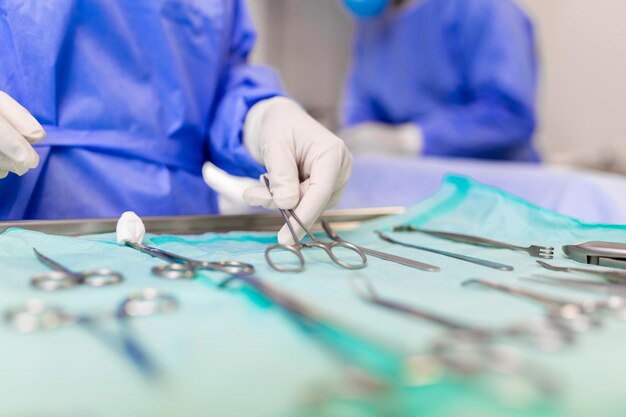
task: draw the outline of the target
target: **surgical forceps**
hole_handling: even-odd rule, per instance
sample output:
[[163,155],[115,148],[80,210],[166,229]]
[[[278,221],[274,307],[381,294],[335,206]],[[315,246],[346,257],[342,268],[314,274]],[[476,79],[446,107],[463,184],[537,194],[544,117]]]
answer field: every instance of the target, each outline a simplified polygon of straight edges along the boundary
[[[15,307],[6,312],[4,320],[20,333],[31,333],[37,331],[53,330],[70,325],[80,325],[92,334],[119,353],[123,354],[146,376],[154,376],[157,370],[155,365],[133,335],[127,321],[131,318],[151,316],[161,313],[168,313],[177,309],[178,303],[172,295],[149,288],[130,294],[124,298],[113,312],[108,312],[101,315],[76,313],[63,308],[44,304],[43,300],[35,299],[27,300],[24,304]],[[116,336],[102,328],[101,323],[107,319],[116,319],[120,327],[119,343],[115,340]]]
[[201,261],[188,258],[156,248],[137,243],[130,242],[126,242],[127,246],[157,258],[162,259],[170,263],[163,265],[157,265],[152,268],[152,273],[157,276],[170,279],[190,279],[195,278],[199,270],[204,270],[221,272],[232,275],[252,274],[255,270],[253,265],[238,261]]
[[54,291],[74,287],[80,285],[84,285],[92,287],[100,287],[110,285],[120,284],[123,280],[122,274],[108,269],[99,269],[77,272],[71,270],[47,257],[40,253],[37,249],[33,248],[34,253],[40,262],[52,269],[52,271],[34,276],[31,280],[31,285],[39,289],[46,291]]
[[553,259],[554,248],[545,246],[531,245],[527,247],[510,244],[480,237],[456,233],[437,231],[417,228],[410,225],[401,225],[392,227],[394,232],[418,232],[454,241],[475,245],[487,247],[508,249],[527,252],[530,256],[548,259]]
[[480,279],[471,279],[460,284],[463,286],[476,285],[497,290],[498,291],[536,302],[547,308],[549,318],[557,325],[562,328],[580,332],[587,331],[590,325],[599,325],[596,315],[598,311],[598,306],[593,303],[580,302],[565,300],[515,286],[503,284],[495,281]]
[[[299,218],[292,209],[288,210],[279,209],[291,234],[294,241],[294,245],[278,244],[274,244],[266,248],[265,255],[266,260],[270,267],[280,272],[299,272],[304,270],[305,261],[301,250],[305,248],[319,248],[325,251],[332,261],[336,264],[347,269],[361,269],[367,265],[367,259],[363,250],[351,243],[343,241],[323,242],[316,238],[313,234]],[[271,252],[284,251],[294,254],[298,260],[298,265],[294,267],[283,266],[275,262],[271,258]],[[339,248],[346,249],[357,254],[360,257],[361,263],[351,263],[338,257],[333,251]],[[311,242],[302,243],[299,239],[290,221],[289,216],[297,222],[304,231],[310,238]],[[265,183],[268,190],[271,194],[270,184],[268,178],[263,176]]]
[[559,349],[566,343],[571,342],[571,334],[565,334],[541,322],[529,323],[521,323],[501,328],[490,328],[474,326],[409,305],[396,301],[380,297],[369,279],[359,276],[352,276],[348,279],[353,291],[362,299],[374,305],[411,317],[426,321],[447,329],[453,337],[458,337],[468,341],[472,340],[476,343],[485,343],[500,339],[519,339],[531,336],[533,345],[547,351],[554,351]]
[[543,261],[537,260],[538,264],[547,269],[555,271],[568,272],[579,272],[588,274],[592,274],[603,278],[612,283],[617,283],[626,284],[626,271],[620,270],[612,270],[608,269],[604,270],[598,270],[589,268],[575,267],[568,267],[556,266]]
[[380,231],[375,231],[381,239],[390,243],[412,248],[454,258],[463,261],[494,269],[505,271],[511,271],[514,269],[511,265],[502,264],[477,258],[450,252],[430,248],[411,244],[395,240],[384,233]]
[[[356,246],[366,254],[384,260],[400,264],[406,266],[430,272],[436,272],[441,271],[439,267],[410,259],[362,247],[363,246]],[[337,235],[328,222],[322,220],[321,224],[329,238],[337,242],[347,242]]]

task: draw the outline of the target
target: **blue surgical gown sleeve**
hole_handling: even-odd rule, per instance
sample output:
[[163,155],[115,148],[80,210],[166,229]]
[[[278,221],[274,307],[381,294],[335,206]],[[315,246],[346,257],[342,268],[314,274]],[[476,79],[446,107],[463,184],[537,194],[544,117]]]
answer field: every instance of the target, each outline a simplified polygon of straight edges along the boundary
[[473,157],[480,156],[508,148],[515,149],[523,148],[530,141],[535,128],[535,114],[536,70],[534,39],[532,35],[532,26],[513,3],[506,7],[507,1],[496,7],[488,7],[490,3],[501,0],[459,2],[458,19],[448,27],[450,43],[449,57],[463,69],[461,95],[466,95],[468,103],[459,104],[454,99],[431,112],[420,122],[424,137],[423,154]]
[[250,156],[243,145],[242,136],[243,127],[248,110],[258,102],[282,94],[282,90],[279,79],[273,71],[265,67],[248,64],[248,57],[254,45],[256,36],[254,29],[243,0],[236,0],[235,5],[234,16],[231,32],[231,36],[225,59],[227,63],[221,79],[218,95],[221,96],[215,110],[209,132],[210,137],[208,143],[210,158],[217,166],[234,175],[243,176],[258,177],[265,172],[264,168]]

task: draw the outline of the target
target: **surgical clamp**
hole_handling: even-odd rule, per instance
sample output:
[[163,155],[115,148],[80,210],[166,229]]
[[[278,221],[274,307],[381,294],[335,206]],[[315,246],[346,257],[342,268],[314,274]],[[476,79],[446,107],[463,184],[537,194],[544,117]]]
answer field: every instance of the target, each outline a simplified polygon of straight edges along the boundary
[[462,283],[461,286],[477,285],[495,290],[515,296],[537,302],[547,308],[548,315],[555,323],[567,329],[579,332],[588,330],[589,325],[595,325],[599,324],[595,315],[597,312],[597,306],[587,303],[570,301],[554,297],[538,292],[528,290],[520,287],[503,284],[495,281],[480,279],[470,279]]
[[571,341],[571,335],[560,332],[545,326],[540,326],[523,323],[496,329],[474,326],[439,315],[420,308],[392,300],[383,298],[378,294],[370,280],[360,276],[353,276],[348,279],[352,290],[362,299],[374,305],[405,315],[429,322],[444,328],[457,336],[477,342],[486,342],[498,339],[518,339],[528,336],[533,336],[532,343],[542,349],[552,351],[557,350],[564,344]]
[[[433,272],[441,271],[439,267],[410,259],[362,247],[363,246],[356,246],[366,254],[377,258],[396,263],[406,266],[426,271]],[[339,242],[347,242],[339,236],[336,233],[328,222],[322,221],[321,223],[327,235],[333,240]]]
[[[319,248],[325,251],[326,253],[334,263],[346,269],[359,269],[364,268],[367,264],[367,259],[363,250],[351,243],[342,241],[323,242],[316,238],[313,234],[299,218],[293,210],[288,210],[278,209],[283,218],[290,232],[294,242],[292,245],[282,244],[275,244],[266,248],[265,255],[266,260],[269,266],[280,272],[299,272],[304,270],[305,261],[301,250],[305,248]],[[271,252],[284,251],[294,254],[298,260],[298,265],[294,267],[289,267],[283,266],[275,262],[271,258]],[[360,257],[361,263],[351,263],[343,260],[336,255],[333,250],[339,248],[343,248],[357,254]],[[303,243],[299,240],[291,222],[289,216],[297,222],[304,231],[311,238],[310,242]],[[268,190],[271,194],[270,184],[268,179],[265,175],[263,178]]]

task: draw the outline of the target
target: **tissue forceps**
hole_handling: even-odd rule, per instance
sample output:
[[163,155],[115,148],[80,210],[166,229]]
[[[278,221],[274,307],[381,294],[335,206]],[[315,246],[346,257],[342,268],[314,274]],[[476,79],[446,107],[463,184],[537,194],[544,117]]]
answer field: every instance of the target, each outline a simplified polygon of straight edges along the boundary
[[245,275],[252,274],[255,270],[253,265],[238,261],[205,261],[195,260],[160,249],[133,242],[126,242],[127,246],[152,256],[165,260],[170,263],[163,265],[157,265],[152,268],[152,273],[157,276],[174,280],[183,279],[191,279],[195,277],[199,270],[204,270],[222,272],[231,275]]
[[[41,299],[31,299],[7,311],[4,318],[18,333],[30,333],[38,331],[48,331],[71,325],[80,325],[94,336],[119,353],[124,355],[146,376],[154,376],[157,370],[154,363],[132,333],[127,319],[138,317],[145,317],[175,311],[179,305],[172,295],[151,288],[147,288],[135,293],[131,293],[120,302],[114,311],[103,314],[90,314],[76,313],[64,308],[45,304]],[[101,324],[104,320],[113,318],[118,324],[120,332],[116,335],[104,329]]]
[[[430,272],[436,272],[441,271],[439,267],[410,259],[362,247],[363,246],[356,246],[366,254],[374,257],[406,266]],[[335,241],[341,242],[341,241],[345,242],[341,237],[337,235],[328,222],[322,220],[321,224],[329,238]]]
[[[359,269],[367,266],[367,259],[363,250],[351,243],[343,241],[323,242],[316,238],[313,234],[299,218],[292,209],[288,210],[279,209],[291,234],[294,241],[294,245],[279,244],[275,244],[266,248],[265,255],[266,260],[270,267],[280,272],[299,272],[305,269],[305,260],[302,254],[302,249],[307,248],[319,248],[325,251],[326,253],[334,263],[346,269]],[[294,254],[298,260],[298,265],[294,267],[284,266],[271,260],[271,252],[284,251]],[[350,263],[338,257],[333,250],[339,248],[343,248],[355,253],[360,257],[361,263]],[[310,237],[311,242],[302,243],[299,239],[290,221],[289,216],[297,222],[304,231]],[[263,177],[268,190],[271,195],[270,183],[266,176]]]
[[120,284],[123,280],[123,276],[118,272],[103,268],[99,269],[77,272],[70,270],[64,266],[40,253],[37,249],[33,248],[34,253],[40,262],[52,269],[52,271],[37,275],[31,278],[31,285],[39,289],[46,291],[55,291],[82,285],[97,287]]

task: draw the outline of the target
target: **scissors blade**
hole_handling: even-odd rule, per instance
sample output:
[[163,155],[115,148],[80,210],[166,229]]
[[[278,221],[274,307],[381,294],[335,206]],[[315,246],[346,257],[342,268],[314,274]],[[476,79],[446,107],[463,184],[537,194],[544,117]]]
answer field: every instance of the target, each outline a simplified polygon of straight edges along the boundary
[[172,263],[186,263],[189,261],[187,259],[178,255],[159,249],[153,247],[147,246],[137,243],[129,242],[124,243],[130,247],[139,251],[150,255],[154,257],[159,258]]
[[47,257],[41,253],[35,248],[32,248],[35,254],[39,261],[52,269],[57,271],[66,273],[69,275],[75,275],[75,273],[71,271],[62,265],[58,263]]

